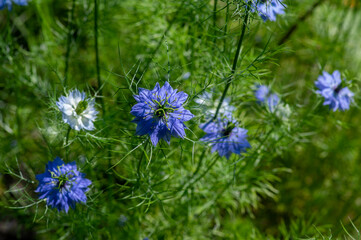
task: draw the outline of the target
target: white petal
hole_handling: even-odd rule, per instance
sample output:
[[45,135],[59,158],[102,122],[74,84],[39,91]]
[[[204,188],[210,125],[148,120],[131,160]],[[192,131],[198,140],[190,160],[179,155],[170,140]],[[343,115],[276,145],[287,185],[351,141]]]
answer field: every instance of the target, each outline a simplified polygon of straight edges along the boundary
[[75,109],[69,104],[63,104],[63,106],[61,110],[64,114],[69,115],[74,115],[75,111]]

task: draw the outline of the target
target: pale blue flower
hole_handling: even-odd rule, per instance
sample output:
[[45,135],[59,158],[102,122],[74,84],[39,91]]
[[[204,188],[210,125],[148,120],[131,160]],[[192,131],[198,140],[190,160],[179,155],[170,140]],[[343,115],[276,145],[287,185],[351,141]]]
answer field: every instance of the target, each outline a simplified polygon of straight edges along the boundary
[[279,103],[280,101],[280,100],[277,94],[271,92],[270,88],[268,86],[262,85],[258,85],[256,86],[255,95],[256,99],[257,97],[258,102],[262,104],[266,104],[271,112],[275,112],[274,111]]
[[319,90],[315,91],[326,99],[325,100],[324,105],[330,105],[330,109],[334,111],[338,109],[343,111],[349,109],[350,105],[353,100],[354,94],[346,87],[342,88],[342,83],[340,71],[335,70],[332,75],[324,71],[322,75],[319,76],[315,84]]
[[276,21],[276,15],[280,14],[284,14],[285,5],[282,2],[282,0],[252,0],[252,11],[257,11],[260,17],[265,21],[269,20],[272,21]]

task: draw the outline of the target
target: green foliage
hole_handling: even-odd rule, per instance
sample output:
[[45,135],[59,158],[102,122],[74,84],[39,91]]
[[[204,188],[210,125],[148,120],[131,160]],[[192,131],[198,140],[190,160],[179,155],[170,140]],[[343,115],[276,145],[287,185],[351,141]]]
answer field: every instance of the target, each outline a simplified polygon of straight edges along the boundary
[[[23,239],[141,239],[253,239],[360,239],[359,227],[361,214],[359,188],[361,184],[359,102],[361,47],[359,43],[361,28],[360,4],[353,0],[337,1],[325,0],[313,8],[314,1],[283,1],[287,6],[286,15],[279,15],[276,22],[263,22],[256,12],[249,11],[249,20],[245,26],[246,1],[172,0],[133,0],[73,1],[32,0],[26,7],[14,5],[13,11],[1,10],[0,19],[0,164],[0,235]],[[187,137],[183,139],[172,138],[170,146],[161,141],[157,147],[152,146],[148,137],[135,135],[136,125],[130,112],[139,87],[150,89],[158,82],[162,84],[166,81],[189,95],[186,106],[195,116],[187,125]],[[228,160],[211,151],[210,146],[198,140],[205,134],[198,126],[205,121],[203,108],[194,101],[205,91],[212,91],[215,103],[222,95],[228,81],[230,85],[227,95],[236,108],[234,116],[248,132],[251,148],[242,155],[234,155]],[[67,214],[48,207],[34,191],[38,183],[34,176],[44,172],[46,162],[60,156],[66,162],[74,161],[92,182],[86,205],[79,204]],[[61,114],[55,103],[60,96],[74,88],[84,91],[96,100],[96,107],[99,112],[94,131],[73,131],[63,122]],[[347,112],[332,112],[315,93],[314,82],[323,69],[330,72],[340,70],[355,95],[355,102]],[[274,113],[256,102],[254,95],[255,84],[269,85],[282,98],[279,107]],[[238,41],[244,25],[245,34],[234,74],[232,68]],[[296,29],[280,43],[294,25]],[[80,113],[86,108],[86,104],[76,109]],[[98,16],[94,16],[96,2],[98,7]],[[99,64],[96,59],[98,49]]]

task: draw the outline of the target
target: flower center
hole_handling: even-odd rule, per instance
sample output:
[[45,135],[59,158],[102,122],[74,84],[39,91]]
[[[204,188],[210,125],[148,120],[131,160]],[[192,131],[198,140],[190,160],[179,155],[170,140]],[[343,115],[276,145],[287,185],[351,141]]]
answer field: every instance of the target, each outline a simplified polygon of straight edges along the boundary
[[68,175],[67,177],[64,173],[62,176],[61,174],[58,178],[57,176],[58,181],[57,188],[59,189],[63,189],[66,185],[66,184],[69,180]]
[[335,93],[337,93],[338,94],[342,88],[341,84],[338,85],[340,86],[338,86],[334,89]]
[[174,111],[174,109],[170,107],[166,106],[168,105],[168,102],[166,101],[161,105],[158,101],[154,101],[158,104],[157,108],[154,113],[156,117],[161,118],[166,117],[168,113],[170,113]]
[[167,109],[164,108],[164,106],[159,107],[155,112],[155,115],[160,118],[164,117],[166,114],[167,113]]
[[223,129],[222,133],[223,135],[228,137],[231,133],[234,128],[235,128],[235,124],[231,122],[228,122],[227,127],[224,129]]
[[88,102],[85,100],[81,101],[80,101],[77,106],[75,110],[75,111],[77,114],[78,115],[82,114],[87,108],[88,106]]

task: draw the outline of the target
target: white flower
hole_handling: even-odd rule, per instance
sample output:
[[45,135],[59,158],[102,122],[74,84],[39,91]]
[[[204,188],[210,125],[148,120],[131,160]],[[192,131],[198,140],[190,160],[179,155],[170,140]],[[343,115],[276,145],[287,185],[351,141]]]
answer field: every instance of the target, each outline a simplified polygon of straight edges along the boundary
[[[206,119],[210,119],[213,118],[216,112],[220,99],[213,101],[213,94],[210,92],[203,92],[202,94],[198,96],[198,98],[194,100],[194,101],[200,105],[202,111],[204,112]],[[232,117],[232,113],[235,109],[235,107],[230,104],[230,100],[229,98],[225,98],[220,109],[219,110],[219,116],[222,118],[226,118],[231,119]]]
[[276,114],[279,118],[285,121],[289,120],[290,116],[291,118],[292,111],[289,105],[284,103],[282,103],[277,107]]
[[284,103],[281,103],[277,105],[275,111],[276,116],[281,120],[283,124],[288,130],[289,131],[291,130],[292,124],[291,118],[292,114],[292,110],[290,106],[289,105]]
[[71,128],[77,131],[82,129],[89,130],[94,130],[95,128],[93,122],[95,120],[98,113],[93,105],[95,104],[93,99],[86,99],[86,94],[76,89],[67,94],[69,96],[61,96],[56,103],[59,109],[62,113],[62,117],[64,122],[70,125]]

